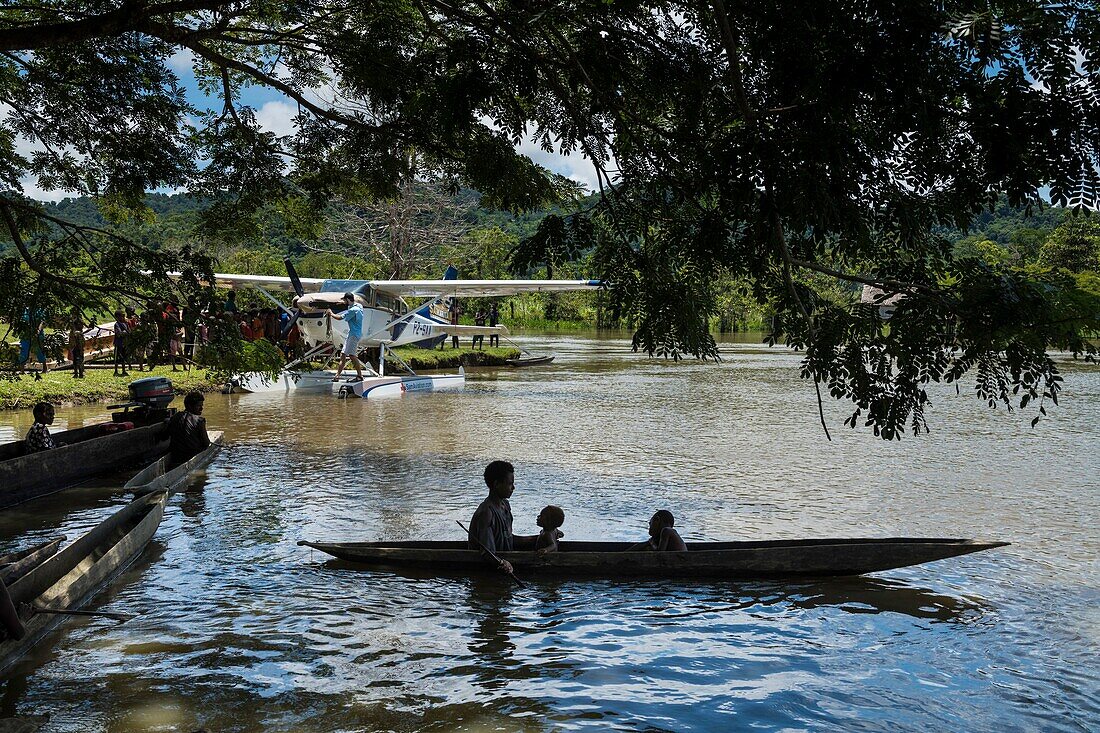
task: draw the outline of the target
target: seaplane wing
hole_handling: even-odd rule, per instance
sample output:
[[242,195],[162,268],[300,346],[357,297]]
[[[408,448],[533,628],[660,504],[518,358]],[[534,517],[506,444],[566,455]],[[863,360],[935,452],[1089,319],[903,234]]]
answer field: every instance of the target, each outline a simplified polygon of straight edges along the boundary
[[[227,289],[239,289],[249,287],[255,287],[292,292],[296,291],[293,281],[290,277],[240,274],[215,273],[213,282],[209,284],[204,277],[200,282]],[[328,280],[317,278],[299,278],[303,292],[319,292]],[[177,279],[182,278],[182,273],[176,272],[168,272],[168,278]]]
[[399,297],[484,297],[513,295],[530,292],[559,292],[598,289],[603,283],[599,280],[377,280],[369,283],[377,292]]
[[[295,287],[291,278],[284,276],[270,276],[215,273],[214,285],[219,288],[236,289],[247,287],[257,287],[295,292]],[[318,292],[327,280],[318,278],[300,278],[300,282],[304,292]]]

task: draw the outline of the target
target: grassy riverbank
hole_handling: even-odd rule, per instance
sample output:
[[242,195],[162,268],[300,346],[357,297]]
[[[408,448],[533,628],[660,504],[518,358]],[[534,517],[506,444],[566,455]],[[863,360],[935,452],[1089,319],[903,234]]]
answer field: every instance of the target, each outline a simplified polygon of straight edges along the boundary
[[474,349],[463,347],[453,350],[448,344],[443,350],[435,349],[423,349],[412,347],[402,347],[395,350],[396,354],[415,370],[426,370],[456,368],[460,366],[504,366],[505,360],[520,357],[520,350],[514,347]]
[[194,369],[188,372],[173,372],[170,367],[159,367],[150,372],[131,371],[128,377],[115,377],[110,369],[87,369],[85,379],[73,379],[71,371],[51,371],[44,375],[41,380],[35,380],[31,374],[25,374],[19,380],[0,379],[0,409],[28,409],[39,401],[47,401],[59,405],[85,404],[102,401],[123,402],[128,400],[128,386],[131,381],[150,376],[168,376],[172,381],[176,392],[180,394],[193,390],[209,392],[219,390],[222,385],[209,379],[206,370]]

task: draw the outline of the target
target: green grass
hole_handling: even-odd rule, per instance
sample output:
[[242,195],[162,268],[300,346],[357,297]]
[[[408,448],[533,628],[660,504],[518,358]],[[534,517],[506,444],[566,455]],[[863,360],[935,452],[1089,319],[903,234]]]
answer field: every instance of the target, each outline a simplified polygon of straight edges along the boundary
[[519,349],[511,347],[484,348],[480,350],[463,347],[452,349],[448,342],[443,350],[435,349],[423,349],[412,347],[401,347],[394,351],[415,370],[456,368],[460,366],[503,366],[506,360],[520,356]]
[[83,404],[101,401],[123,402],[128,400],[128,384],[134,380],[150,376],[166,376],[170,378],[178,395],[194,390],[207,392],[220,390],[221,384],[208,378],[206,370],[193,369],[188,372],[172,372],[170,367],[158,367],[152,372],[141,372],[131,371],[128,377],[114,377],[111,369],[87,369],[85,379],[73,379],[71,371],[50,371],[37,381],[29,373],[16,380],[0,378],[0,409],[28,409],[41,400],[57,404]]

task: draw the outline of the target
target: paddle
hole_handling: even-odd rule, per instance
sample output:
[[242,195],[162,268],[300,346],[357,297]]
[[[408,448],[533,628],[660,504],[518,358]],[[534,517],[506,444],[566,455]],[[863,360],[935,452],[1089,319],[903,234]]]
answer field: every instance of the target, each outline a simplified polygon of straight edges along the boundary
[[53,609],[35,604],[31,607],[35,613],[46,613],[50,614],[101,617],[113,619],[123,623],[134,618],[134,615],[120,613],[100,611],[90,611],[66,609]]
[[[489,550],[475,537],[468,530],[461,522],[456,520],[456,522],[468,535],[488,556],[499,564],[503,564],[503,561],[499,557]],[[513,572],[509,572],[508,574],[517,585],[524,588],[526,586],[517,578]]]

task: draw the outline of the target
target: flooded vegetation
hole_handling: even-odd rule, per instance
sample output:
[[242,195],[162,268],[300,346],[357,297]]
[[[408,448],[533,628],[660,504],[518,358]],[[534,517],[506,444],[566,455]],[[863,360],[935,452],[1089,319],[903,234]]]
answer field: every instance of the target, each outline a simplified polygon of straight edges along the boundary
[[[829,443],[817,423],[812,384],[798,380],[798,355],[750,342],[721,344],[721,364],[671,363],[631,354],[627,340],[580,334],[521,342],[557,355],[552,367],[472,370],[465,392],[379,400],[344,400],[303,393],[207,396],[205,413],[212,429],[224,430],[227,446],[204,473],[168,504],[163,524],[140,561],[89,608],[141,614],[128,623],[71,620],[7,674],[0,715],[51,714],[46,731],[172,731],[561,730],[1018,730],[1082,731],[1097,726],[1097,534],[1100,427],[1100,370],[1067,364],[1064,404],[1033,430],[1028,416],[993,411],[947,387],[933,397],[933,433],[897,442],[881,441],[865,430],[835,430]],[[642,540],[654,508],[672,509],[684,540],[888,536],[970,537],[1011,541],[1010,547],[864,578],[807,582],[533,580],[519,589],[500,576],[366,571],[295,545],[298,540],[456,539],[484,493],[480,470],[495,457],[516,464],[515,531],[530,534],[540,508],[550,502],[564,507],[566,539]],[[0,518],[0,552],[28,546],[62,532],[74,538],[125,503],[119,476],[11,509]],[[58,429],[106,416],[104,406],[59,409]],[[0,435],[10,439],[30,425],[27,414],[0,415]],[[830,425],[839,425],[847,408],[826,403]]]

